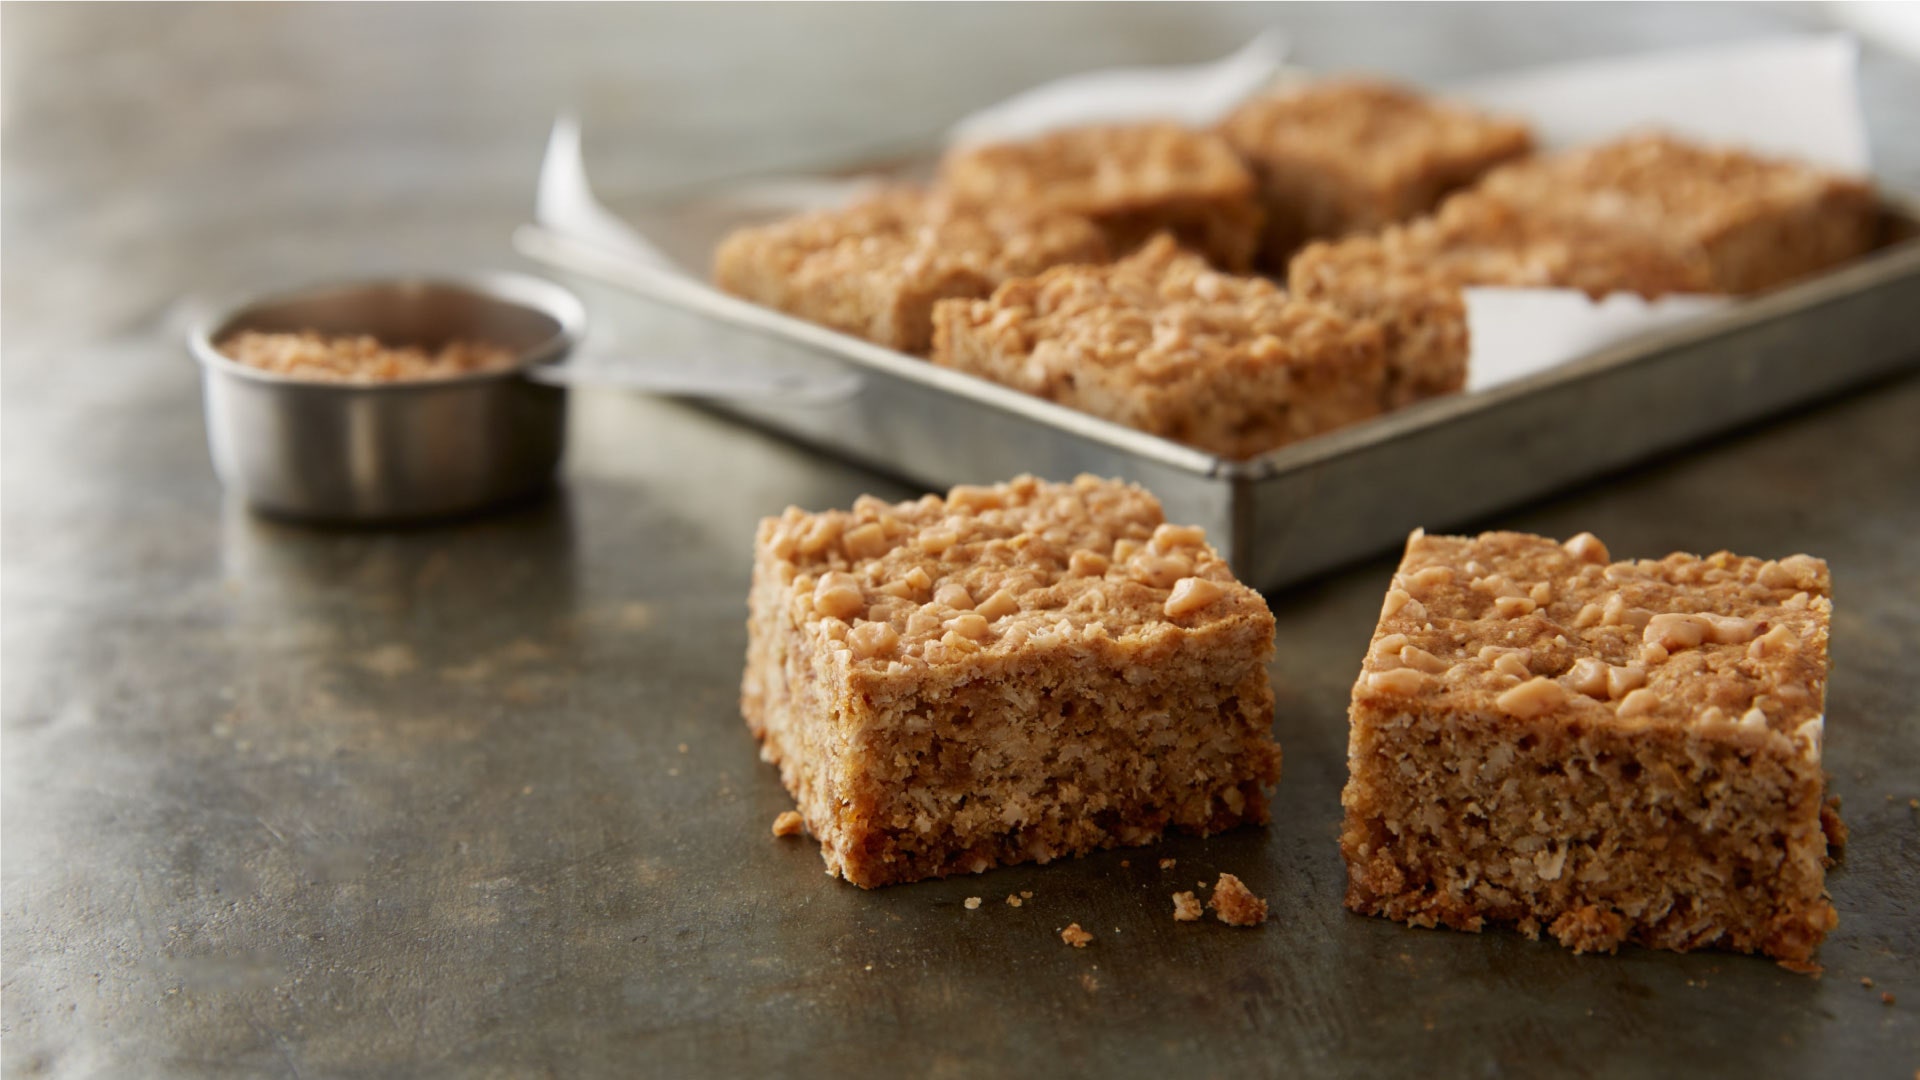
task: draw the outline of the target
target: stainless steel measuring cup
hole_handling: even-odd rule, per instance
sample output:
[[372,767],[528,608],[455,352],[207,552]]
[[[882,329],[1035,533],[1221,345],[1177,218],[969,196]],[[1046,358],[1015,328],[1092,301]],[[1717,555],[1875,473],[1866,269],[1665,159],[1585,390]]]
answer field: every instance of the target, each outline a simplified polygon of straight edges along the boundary
[[[506,272],[383,280],[314,287],[241,303],[202,320],[189,334],[189,349],[200,365],[209,448],[216,472],[227,487],[267,513],[308,520],[353,523],[390,522],[461,514],[531,494],[551,482],[565,446],[567,384],[588,383],[695,396],[767,396],[833,398],[858,387],[846,377],[830,380],[778,370],[597,360],[580,366],[562,363],[584,335],[585,309],[570,292],[550,282]],[[516,369],[443,378],[361,384],[299,379],[238,363],[216,348],[226,337],[246,330],[372,336],[387,344],[434,348],[453,340],[484,342],[511,350],[521,359]]]

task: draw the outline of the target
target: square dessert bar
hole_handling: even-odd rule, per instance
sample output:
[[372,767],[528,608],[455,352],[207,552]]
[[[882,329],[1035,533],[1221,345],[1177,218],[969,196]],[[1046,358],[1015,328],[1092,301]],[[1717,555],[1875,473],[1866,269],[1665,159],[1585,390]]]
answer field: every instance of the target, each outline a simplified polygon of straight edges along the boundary
[[1670,293],[1711,291],[1711,270],[1703,256],[1690,247],[1674,245],[1646,229],[1578,217],[1523,211],[1469,192],[1450,199],[1437,214],[1375,234],[1312,244],[1293,258],[1288,282],[1295,295],[1330,305],[1352,317],[1376,322],[1382,330],[1387,366],[1383,404],[1389,409],[1461,389],[1466,382],[1470,344],[1463,290],[1467,286],[1551,287],[1580,289],[1596,296],[1622,290],[1653,298]]
[[1024,142],[993,144],[952,152],[942,164],[941,181],[956,197],[986,205],[1030,205],[1087,216],[1103,229],[1115,254],[1126,253],[1164,230],[1223,270],[1243,272],[1251,268],[1259,241],[1261,217],[1253,178],[1224,138],[1166,123],[1072,128]]
[[1489,923],[1549,934],[1576,951],[1611,951],[1624,941],[1666,949],[1726,948],[1804,964],[1837,918],[1824,892],[1828,845],[1821,753],[1831,582],[1825,563],[1802,554],[1772,562],[1724,553],[1616,563],[1590,533],[1565,543],[1512,532],[1461,538],[1413,534],[1353,692],[1343,835],[1350,909],[1415,924],[1477,931]]
[[1266,279],[1221,275],[1162,235],[1127,259],[1103,267],[1059,267],[1036,278],[1010,281],[985,300],[943,302],[936,306],[934,363],[994,380],[1083,411],[1228,457],[1244,458],[1378,414],[1384,366],[1380,330],[1323,305],[1292,299]]
[[760,523],[756,544],[742,710],[820,844],[830,873],[873,887],[1154,841],[1173,829],[1202,834],[1268,820],[1268,790],[1278,777],[1281,753],[1271,737],[1273,696],[1264,665],[1272,650],[1274,619],[1258,593],[1237,582],[1199,530],[1165,524],[1158,501],[1138,487],[1084,477],[1062,485],[1024,477],[996,487],[956,487],[951,493],[893,505],[865,496],[850,511],[788,512]]
[[764,226],[745,228],[728,235],[716,252],[713,279],[722,289],[756,302],[904,352],[924,355],[930,343],[932,305],[943,298],[984,296],[1005,279],[1037,273],[1059,263],[1104,261],[1108,252],[1102,233],[1084,218],[1027,206],[978,207],[907,189],[896,189],[871,197],[849,208],[809,213]]
[[1305,242],[1376,229],[1432,211],[1444,196],[1475,181],[1492,167],[1529,153],[1533,141],[1525,124],[1456,107],[1393,84],[1358,79],[1314,82],[1251,99],[1232,112],[1220,126],[1221,133],[1250,166],[1257,180],[1266,213],[1262,263],[1283,273],[1288,259]]
[[1764,290],[1859,256],[1877,243],[1880,224],[1878,200],[1870,183],[1795,162],[1693,143],[1652,132],[1586,149],[1513,165],[1491,173],[1479,190],[1487,197],[1531,210],[1586,217],[1602,224],[1638,228],[1700,250],[1712,268],[1713,291],[1738,294]]

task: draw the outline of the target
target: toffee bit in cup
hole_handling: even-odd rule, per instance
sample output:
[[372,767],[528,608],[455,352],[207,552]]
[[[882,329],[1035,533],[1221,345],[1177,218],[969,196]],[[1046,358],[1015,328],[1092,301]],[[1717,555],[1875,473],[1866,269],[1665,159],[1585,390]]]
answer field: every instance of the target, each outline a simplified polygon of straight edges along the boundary
[[238,363],[292,378],[326,382],[374,383],[442,379],[480,373],[506,371],[518,366],[518,356],[511,350],[489,343],[464,340],[448,341],[432,353],[418,346],[391,346],[370,335],[326,336],[312,330],[297,332],[241,331],[220,342],[219,352]]

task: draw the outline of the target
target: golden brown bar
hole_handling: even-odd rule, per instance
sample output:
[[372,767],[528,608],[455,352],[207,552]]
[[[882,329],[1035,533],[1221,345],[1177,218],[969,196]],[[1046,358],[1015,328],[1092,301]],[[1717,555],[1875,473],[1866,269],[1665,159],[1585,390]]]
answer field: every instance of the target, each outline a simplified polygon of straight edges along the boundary
[[1463,290],[1467,286],[1549,287],[1581,289],[1596,297],[1622,290],[1653,298],[1670,293],[1710,291],[1711,270],[1702,254],[1687,245],[1675,245],[1645,229],[1544,212],[1524,212],[1471,192],[1453,198],[1436,214],[1377,234],[1309,245],[1293,261],[1288,282],[1295,295],[1327,304],[1355,318],[1375,321],[1382,329],[1387,366],[1383,404],[1389,410],[1464,387],[1470,353]]
[[1268,819],[1268,790],[1278,777],[1281,755],[1271,736],[1273,698],[1265,668],[1275,621],[1258,593],[1238,583],[1198,529],[1167,525],[1156,500],[1138,487],[1086,477],[1061,485],[1024,477],[996,487],[966,487],[898,505],[862,497],[850,511],[788,512],[761,522],[756,543],[742,709],[767,761],[776,763],[832,873],[869,888],[1154,841],[1173,830],[1204,834]]
[[1880,218],[1877,198],[1870,183],[1796,162],[1695,143],[1661,133],[1649,133],[1496,170],[1478,190],[1483,196],[1531,212],[1584,217],[1599,225],[1645,230],[1702,251],[1712,269],[1712,291],[1738,294],[1763,290],[1809,275],[1865,253],[1876,242]]
[[1293,300],[1266,279],[1221,274],[1162,236],[1127,259],[1103,267],[1064,267],[1004,285],[987,300],[944,302],[936,306],[934,363],[975,374],[1101,417],[1229,457],[1244,458],[1378,414],[1384,365],[1380,331],[1323,305]]
[[1542,929],[1576,951],[1611,951],[1625,941],[1666,949],[1726,948],[1805,964],[1837,917],[1823,890],[1828,850],[1821,755],[1831,602],[1827,566],[1803,554],[1776,561],[1720,554],[1616,563],[1589,533],[1564,543],[1512,532],[1445,538],[1416,533],[1409,541],[1352,696],[1344,850],[1350,909],[1419,925],[1474,930],[1501,924],[1535,937]]
[[1261,260],[1269,269],[1284,273],[1288,260],[1305,242],[1373,230],[1432,211],[1446,195],[1475,181],[1489,169],[1530,152],[1532,139],[1526,125],[1452,105],[1397,85],[1365,79],[1316,81],[1251,99],[1229,114],[1219,130],[1255,173],[1267,218]]
[[986,296],[999,283],[1062,263],[1104,261],[1108,250],[1100,232],[1082,217],[1023,206],[972,206],[905,188],[884,192],[845,209],[809,213],[764,226],[741,229],[726,237],[715,254],[714,279],[721,288],[759,303],[907,353],[925,354],[930,342],[932,305],[941,298]]
[[957,197],[989,206],[1028,205],[1087,216],[1102,228],[1115,255],[1124,254],[1164,231],[1223,270],[1243,273],[1251,268],[1259,240],[1262,217],[1252,176],[1221,136],[1164,123],[1086,127],[1061,131],[1024,142],[1003,143],[958,150],[942,162],[941,183]]

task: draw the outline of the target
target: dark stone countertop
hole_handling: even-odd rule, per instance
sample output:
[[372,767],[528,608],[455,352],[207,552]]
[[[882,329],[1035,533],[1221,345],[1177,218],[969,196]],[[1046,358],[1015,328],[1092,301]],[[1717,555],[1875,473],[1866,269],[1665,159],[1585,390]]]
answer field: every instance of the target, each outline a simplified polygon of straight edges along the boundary
[[[224,500],[206,464],[194,371],[181,349],[179,297],[391,267],[509,265],[508,231],[525,217],[544,129],[559,106],[579,105],[596,133],[594,171],[617,201],[710,176],[805,164],[913,140],[1010,91],[1073,69],[1218,56],[1269,22],[1292,30],[1304,63],[1439,78],[1580,56],[1822,27],[1823,9],[1796,6],[1184,7],[11,6],[4,7],[4,689],[1,1060],[9,1076],[862,1075],[1911,1075],[1920,1061],[1920,596],[1920,379],[1894,381],[1483,523],[1560,535],[1592,529],[1622,555],[1717,549],[1826,556],[1838,583],[1828,753],[1854,841],[1830,883],[1842,919],[1817,980],[1729,954],[1577,956],[1511,935],[1417,931],[1344,913],[1336,848],[1347,693],[1390,567],[1379,560],[1278,595],[1277,732],[1288,756],[1272,828],[869,894],[827,879],[810,844],[771,840],[767,823],[790,804],[736,714],[752,522],[793,502],[816,508],[906,489],[697,411],[622,394],[579,394],[564,491],[545,503],[455,526],[351,533],[271,524]],[[1920,73],[1871,51],[1865,81],[1878,163],[1893,184],[1920,188]],[[1234,871],[1275,907],[1260,931],[1172,923],[1167,893]],[[1088,950],[1063,948],[1056,930],[1073,920],[1099,935]]]

